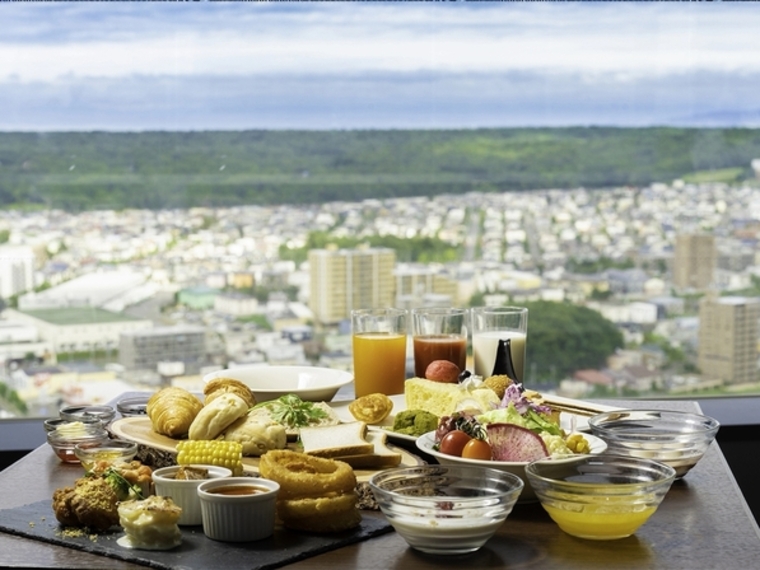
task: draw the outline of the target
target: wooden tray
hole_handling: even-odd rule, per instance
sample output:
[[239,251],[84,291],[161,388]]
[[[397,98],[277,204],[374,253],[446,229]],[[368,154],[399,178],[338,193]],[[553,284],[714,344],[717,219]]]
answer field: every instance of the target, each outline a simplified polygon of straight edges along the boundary
[[[157,433],[153,431],[150,419],[145,416],[136,416],[115,420],[109,427],[113,434],[120,438],[160,450],[176,454],[176,446],[179,441]],[[389,444],[392,449],[402,455],[401,466],[412,466],[424,464],[423,460],[403,449]],[[259,457],[243,457],[243,466],[245,471],[258,474]],[[366,481],[380,470],[360,469],[354,469],[358,481]],[[296,450],[295,444],[288,444],[292,449]]]

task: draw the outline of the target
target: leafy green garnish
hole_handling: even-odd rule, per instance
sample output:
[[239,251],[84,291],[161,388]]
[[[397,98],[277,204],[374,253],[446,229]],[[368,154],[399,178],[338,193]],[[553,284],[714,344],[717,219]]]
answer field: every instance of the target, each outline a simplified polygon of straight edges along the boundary
[[132,484],[117,470],[112,467],[108,467],[103,473],[102,476],[111,486],[114,490],[119,500],[124,501],[130,499],[136,499],[140,500],[144,499],[141,489],[138,485]]
[[270,411],[273,420],[287,427],[294,428],[307,426],[317,421],[328,417],[327,412],[321,408],[315,406],[313,402],[308,402],[304,401],[298,396],[294,394],[287,394],[275,400],[263,402],[256,405],[251,409],[266,408]]

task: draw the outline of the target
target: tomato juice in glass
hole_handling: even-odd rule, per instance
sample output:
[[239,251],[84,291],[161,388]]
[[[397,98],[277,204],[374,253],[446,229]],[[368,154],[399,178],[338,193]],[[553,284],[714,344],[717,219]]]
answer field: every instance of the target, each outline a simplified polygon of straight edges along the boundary
[[388,395],[403,393],[406,376],[406,350],[407,338],[405,334],[385,333],[358,333],[353,335],[354,385],[356,397],[378,392]]
[[467,338],[460,335],[442,335],[430,335],[414,336],[413,340],[414,350],[415,375],[420,378],[425,378],[425,373],[430,363],[436,360],[447,360],[457,365],[461,372],[466,368],[467,346]]

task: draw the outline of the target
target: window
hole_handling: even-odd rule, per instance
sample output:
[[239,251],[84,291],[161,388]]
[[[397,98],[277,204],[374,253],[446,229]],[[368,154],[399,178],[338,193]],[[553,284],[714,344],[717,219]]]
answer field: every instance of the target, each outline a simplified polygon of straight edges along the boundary
[[[146,361],[133,352],[175,352],[183,337],[160,341],[139,334],[156,326],[185,327],[192,331],[176,360],[201,362],[199,369],[264,358],[286,326],[315,326],[310,359],[330,351],[330,365],[351,366],[343,344],[328,335],[344,336],[348,291],[363,299],[384,299],[405,289],[402,303],[526,304],[532,307],[528,334],[530,383],[575,397],[758,394],[758,383],[760,114],[759,14],[753,6],[726,4],[636,3],[269,4],[235,3],[20,4],[4,5],[0,88],[5,107],[0,124],[0,285],[9,341],[0,344],[2,382],[24,394],[34,415],[36,393],[17,371],[70,366],[83,359],[117,377],[147,378],[109,364]],[[562,364],[556,351],[566,344],[556,328],[591,336],[577,315],[542,328],[555,303],[586,307],[609,323],[614,351]],[[313,283],[308,251],[343,249],[359,252],[353,271],[326,263],[319,283]],[[215,299],[233,291],[257,303],[235,304],[245,315],[233,314]],[[67,336],[50,312],[60,308],[79,326]],[[30,324],[28,311],[48,311],[46,325]],[[93,339],[85,330],[95,317],[108,320]],[[215,340],[195,343],[198,326]],[[147,377],[159,375],[151,356]],[[331,316],[320,324],[314,307]],[[394,261],[374,253],[393,250]]]

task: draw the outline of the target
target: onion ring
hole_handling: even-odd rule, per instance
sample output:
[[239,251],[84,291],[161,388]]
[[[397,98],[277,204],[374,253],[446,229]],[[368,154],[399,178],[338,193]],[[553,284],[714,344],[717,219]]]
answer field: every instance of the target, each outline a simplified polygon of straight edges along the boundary
[[360,524],[362,519],[359,509],[352,508],[341,512],[334,513],[328,517],[321,515],[317,515],[309,517],[288,519],[283,520],[284,526],[293,530],[297,530],[318,533],[328,533],[339,532],[354,528]]
[[331,516],[349,510],[356,509],[357,501],[357,494],[353,491],[348,493],[325,497],[282,500],[278,501],[277,506],[278,515],[285,521],[292,519],[316,517],[321,516]]
[[280,484],[279,499],[291,499],[317,497],[324,497],[330,494],[342,494],[353,490],[356,485],[356,477],[351,467],[345,462],[317,457],[302,453],[286,450],[271,450],[260,457],[259,470],[261,476],[275,481]]

